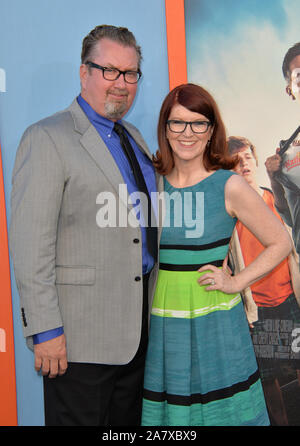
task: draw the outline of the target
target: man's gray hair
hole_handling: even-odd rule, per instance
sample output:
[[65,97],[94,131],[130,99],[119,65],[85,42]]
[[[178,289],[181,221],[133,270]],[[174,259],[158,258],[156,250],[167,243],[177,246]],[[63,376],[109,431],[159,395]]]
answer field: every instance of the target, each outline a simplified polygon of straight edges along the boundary
[[96,45],[99,41],[105,38],[112,40],[116,42],[125,47],[133,47],[136,51],[138,59],[138,68],[140,69],[141,60],[142,60],[141,48],[137,43],[133,33],[124,27],[118,27],[111,25],[98,25],[83,39],[81,57],[81,63],[84,64],[91,59]]

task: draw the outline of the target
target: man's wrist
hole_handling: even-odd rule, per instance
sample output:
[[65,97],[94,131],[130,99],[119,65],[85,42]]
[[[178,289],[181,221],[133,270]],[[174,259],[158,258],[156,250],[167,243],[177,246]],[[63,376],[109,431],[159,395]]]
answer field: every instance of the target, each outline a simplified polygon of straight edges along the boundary
[[63,327],[59,327],[57,328],[45,331],[44,332],[33,335],[33,343],[35,344],[39,344],[47,341],[57,337],[65,333]]

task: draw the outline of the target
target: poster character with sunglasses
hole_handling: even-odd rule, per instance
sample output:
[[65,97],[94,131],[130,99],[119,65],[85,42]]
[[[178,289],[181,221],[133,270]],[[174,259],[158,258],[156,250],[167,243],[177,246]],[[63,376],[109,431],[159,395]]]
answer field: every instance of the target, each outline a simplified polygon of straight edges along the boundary
[[[274,194],[276,207],[279,213],[285,222],[291,229],[295,246],[298,256],[300,255],[300,124],[299,127],[293,131],[292,135],[286,140],[281,141],[275,155],[268,157],[265,163],[266,169],[269,177],[272,190]],[[282,68],[283,75],[286,81],[286,91],[290,98],[295,101],[300,101],[300,41],[289,49],[284,58]]]

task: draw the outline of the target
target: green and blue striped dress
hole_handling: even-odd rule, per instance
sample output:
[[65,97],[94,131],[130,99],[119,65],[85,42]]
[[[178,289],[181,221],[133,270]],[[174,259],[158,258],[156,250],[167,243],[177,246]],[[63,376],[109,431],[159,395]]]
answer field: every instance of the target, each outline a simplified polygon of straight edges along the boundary
[[[270,425],[255,356],[240,294],[228,294],[218,291],[205,291],[206,286],[200,286],[197,280],[201,274],[196,270],[209,263],[221,267],[228,250],[229,241],[236,222],[225,210],[224,190],[225,185],[232,172],[220,169],[196,185],[180,189],[173,188],[165,179],[165,192],[174,198],[169,201],[166,211],[160,244],[160,264],[156,290],[151,313],[150,331],[145,373],[142,425],[147,426],[253,426]],[[185,213],[180,226],[178,208],[175,200],[180,200]],[[198,230],[192,233],[192,222],[198,222]],[[202,215],[202,224],[198,221]]]

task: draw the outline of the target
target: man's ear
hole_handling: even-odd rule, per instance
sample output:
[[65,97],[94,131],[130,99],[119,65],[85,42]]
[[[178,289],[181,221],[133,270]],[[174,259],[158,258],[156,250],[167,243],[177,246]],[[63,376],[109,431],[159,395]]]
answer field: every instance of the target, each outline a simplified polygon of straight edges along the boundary
[[88,72],[88,68],[86,64],[82,64],[80,67],[80,77],[81,87],[84,88],[85,88],[85,85]]
[[292,92],[290,87],[288,85],[286,88],[286,93],[293,98],[292,99],[292,100],[296,100],[296,99]]

